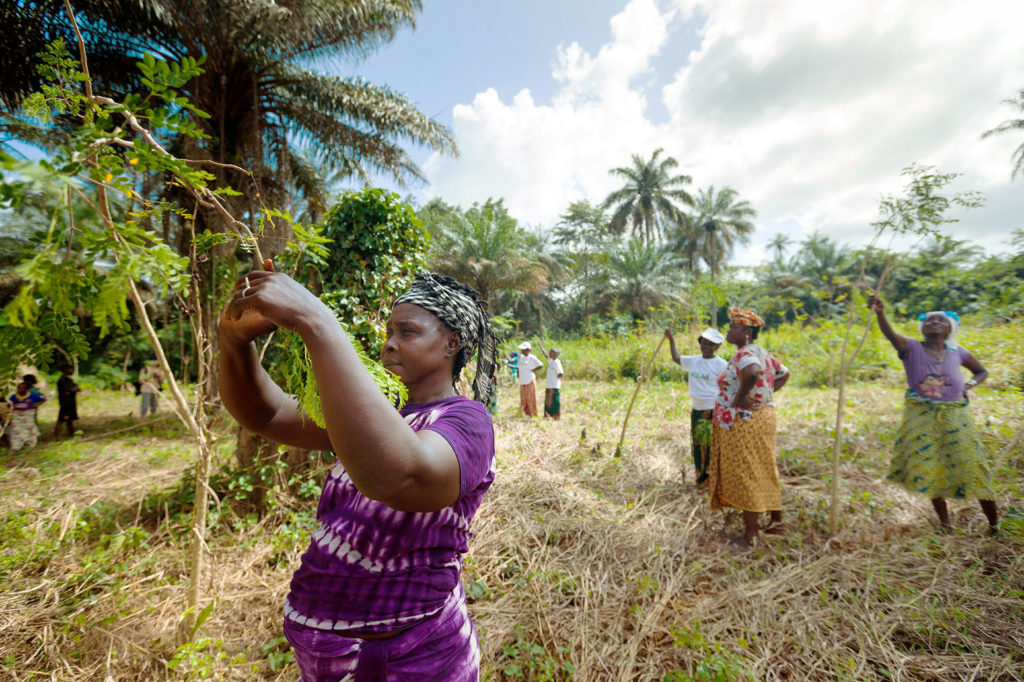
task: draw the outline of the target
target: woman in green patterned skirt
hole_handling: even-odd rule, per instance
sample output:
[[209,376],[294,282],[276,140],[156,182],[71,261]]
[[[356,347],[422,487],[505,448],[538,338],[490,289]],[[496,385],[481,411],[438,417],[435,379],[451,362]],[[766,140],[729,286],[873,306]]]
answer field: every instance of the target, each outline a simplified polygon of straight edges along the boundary
[[[987,371],[971,353],[953,341],[960,320],[957,314],[949,311],[935,311],[922,314],[919,318],[923,342],[896,334],[886,317],[882,301],[875,296],[868,299],[868,307],[876,313],[880,329],[899,354],[904,366],[908,384],[903,418],[898,430],[892,460],[887,478],[909,490],[929,497],[944,529],[950,525],[945,498],[977,498],[988,521],[991,534],[996,532],[998,518],[991,472],[978,431],[968,409],[968,392],[987,378]],[[965,367],[974,375],[965,382],[960,367]]]

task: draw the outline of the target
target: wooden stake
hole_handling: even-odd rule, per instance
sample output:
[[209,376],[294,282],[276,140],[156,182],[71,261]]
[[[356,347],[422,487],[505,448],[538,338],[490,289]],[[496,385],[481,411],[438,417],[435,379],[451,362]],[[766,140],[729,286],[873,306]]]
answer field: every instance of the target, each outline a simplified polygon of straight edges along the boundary
[[616,447],[614,455],[616,458],[621,457],[623,444],[626,432],[628,421],[634,406],[639,391],[644,382],[646,371],[648,371],[653,367],[653,363],[664,342],[666,337],[662,337],[646,365],[641,367],[641,371],[637,381],[637,385],[630,402],[623,423],[619,441]]

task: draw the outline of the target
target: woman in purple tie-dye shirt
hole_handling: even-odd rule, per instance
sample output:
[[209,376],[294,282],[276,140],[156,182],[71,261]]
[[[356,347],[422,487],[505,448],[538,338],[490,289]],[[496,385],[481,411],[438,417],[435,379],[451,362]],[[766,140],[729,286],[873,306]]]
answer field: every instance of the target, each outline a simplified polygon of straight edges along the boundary
[[[496,357],[494,334],[476,292],[451,278],[420,273],[410,291],[395,300],[380,361],[407,386],[409,403],[397,411],[376,387],[330,310],[306,289],[285,275],[274,273],[268,261],[268,272],[253,272],[238,282],[232,299],[221,318],[220,392],[225,406],[244,427],[277,442],[337,453],[337,462],[326,480],[317,511],[319,525],[293,579],[285,605],[285,633],[293,647],[303,680],[470,681],[479,678],[479,650],[460,578],[472,519],[494,476],[494,433],[487,407]],[[279,327],[299,333],[308,349],[321,398],[326,428],[317,427],[261,368],[253,340]],[[478,357],[473,400],[455,394],[454,382],[473,353]]]

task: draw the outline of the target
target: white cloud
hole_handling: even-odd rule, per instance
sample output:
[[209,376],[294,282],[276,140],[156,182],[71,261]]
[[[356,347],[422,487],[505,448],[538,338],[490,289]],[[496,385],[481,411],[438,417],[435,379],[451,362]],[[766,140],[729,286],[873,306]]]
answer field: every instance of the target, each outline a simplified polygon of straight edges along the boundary
[[[506,103],[493,89],[477,94],[472,103],[454,107],[454,130],[462,154],[459,159],[431,158],[424,168],[433,185],[428,192],[460,204],[503,195],[513,214],[525,222],[552,225],[570,201],[582,198],[599,201],[617,186],[608,170],[662,145],[694,177],[696,187],[729,184],[754,204],[759,214],[755,247],[738,256],[742,263],[759,259],[758,245],[780,230],[803,233],[819,230],[848,242],[866,236],[881,194],[899,190],[901,168],[915,162],[934,164],[944,171],[964,173],[956,189],[976,189],[989,196],[988,208],[968,214],[954,232],[961,238],[971,233],[993,250],[1015,224],[1005,222],[1024,212],[1024,192],[1009,189],[1010,153],[1022,141],[1011,136],[982,140],[979,134],[1016,113],[999,103],[1024,86],[1024,60],[1016,29],[1024,19],[1024,3],[939,0],[926,3],[880,0],[773,0],[675,0],[672,6],[649,0],[633,0],[611,20],[613,39],[592,56],[576,43],[559,47],[553,77],[561,88],[549,103],[536,103],[525,89]],[[666,43],[698,25],[700,46],[668,73],[656,74],[652,65]],[[667,123],[652,123],[647,98],[661,97],[670,115]]]

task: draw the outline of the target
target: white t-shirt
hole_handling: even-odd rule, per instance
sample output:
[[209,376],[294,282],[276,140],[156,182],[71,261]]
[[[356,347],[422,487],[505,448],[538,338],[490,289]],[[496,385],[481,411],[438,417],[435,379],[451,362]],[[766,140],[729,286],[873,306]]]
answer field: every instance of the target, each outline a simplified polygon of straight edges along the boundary
[[680,363],[683,369],[689,372],[688,388],[692,401],[692,408],[698,410],[706,410],[713,409],[719,391],[717,381],[722,372],[727,368],[727,361],[717,356],[710,359],[705,358],[701,355],[691,355],[689,356],[680,356]]
[[534,381],[534,370],[541,368],[543,364],[535,355],[531,354],[527,355],[520,353],[518,361],[518,373],[520,385],[527,385]]
[[546,382],[546,389],[560,389],[561,380],[558,376],[563,374],[562,364],[558,358],[550,361],[547,367]]

